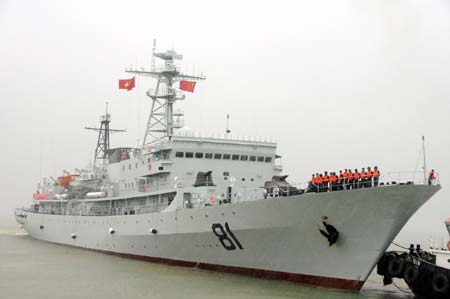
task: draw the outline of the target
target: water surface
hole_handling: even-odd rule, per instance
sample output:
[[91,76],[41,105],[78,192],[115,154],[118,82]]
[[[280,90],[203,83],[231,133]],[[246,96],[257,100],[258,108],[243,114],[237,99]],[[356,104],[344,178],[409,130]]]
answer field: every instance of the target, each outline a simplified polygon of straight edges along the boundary
[[[380,279],[374,273],[359,294],[318,288],[292,282],[254,278],[239,275],[151,263],[102,254],[80,249],[43,242],[29,237],[23,230],[4,228],[0,228],[0,298],[23,298],[36,299],[59,298],[63,299],[76,298],[93,298],[97,299],[126,298],[229,298],[264,299],[268,298],[329,299],[365,299],[372,298],[394,299],[414,298],[410,293],[404,293],[393,286],[383,287]],[[402,287],[406,287],[402,282],[396,281]]]

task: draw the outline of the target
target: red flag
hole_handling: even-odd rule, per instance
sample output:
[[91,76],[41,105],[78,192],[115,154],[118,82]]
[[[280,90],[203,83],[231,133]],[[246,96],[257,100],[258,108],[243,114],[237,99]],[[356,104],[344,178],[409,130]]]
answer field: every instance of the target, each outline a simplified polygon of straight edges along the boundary
[[180,89],[186,91],[190,92],[194,92],[194,87],[195,89],[196,82],[189,81],[183,80],[181,80],[179,86]]
[[127,89],[128,91],[132,90],[135,86],[135,77],[134,77],[130,79],[123,79],[119,80],[119,89]]

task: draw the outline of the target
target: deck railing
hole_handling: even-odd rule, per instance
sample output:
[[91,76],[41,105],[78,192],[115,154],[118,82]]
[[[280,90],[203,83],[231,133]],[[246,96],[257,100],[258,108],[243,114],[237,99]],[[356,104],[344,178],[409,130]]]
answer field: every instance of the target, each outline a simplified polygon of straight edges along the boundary
[[[376,187],[380,187],[394,185],[428,185],[428,178],[424,183],[423,172],[401,171],[403,172],[389,172],[381,175],[378,181],[378,185],[376,185],[374,179],[368,180],[358,180],[357,185],[353,181],[349,183],[336,183],[334,184],[330,182],[321,186],[312,184],[311,182],[290,182],[291,185],[299,189],[311,192],[326,192],[343,190],[354,189],[360,189]],[[431,183],[431,185],[436,185],[440,184],[439,177],[439,173],[435,171],[435,179]],[[280,187],[280,192],[282,193],[287,192]]]

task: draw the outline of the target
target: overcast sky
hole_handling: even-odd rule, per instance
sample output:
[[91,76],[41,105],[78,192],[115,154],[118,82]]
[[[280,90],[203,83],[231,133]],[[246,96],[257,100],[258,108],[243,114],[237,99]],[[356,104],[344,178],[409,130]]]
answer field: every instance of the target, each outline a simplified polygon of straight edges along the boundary
[[446,236],[443,221],[450,216],[450,193],[448,189],[450,174],[450,83],[450,2],[445,0],[401,0],[229,1],[18,1],[0,0],[0,120],[2,145],[0,149],[0,185],[2,192],[0,218],[12,220],[14,206],[28,205],[40,176],[60,176],[62,169],[70,170],[88,164],[95,147],[97,134],[83,129],[86,125],[96,125],[107,99],[111,102],[112,128],[127,128],[127,133],[112,135],[112,146],[135,145],[142,139],[150,102],[144,92],[155,83],[150,78],[137,78],[137,87],[130,92],[117,89],[117,79],[130,77],[122,70],[130,64],[149,68],[153,38],[157,38],[157,49],[164,50],[173,48],[185,56],[181,64],[185,71],[206,74],[208,80],[198,83],[194,94],[188,95],[183,105],[186,124],[199,133],[224,133],[226,113],[231,115],[230,127],[233,135],[273,137],[278,143],[285,171],[296,182],[306,181],[313,172],[378,165],[382,172],[415,171],[421,145],[421,136],[425,134],[428,166],[438,170],[443,189],[411,219],[401,234],[432,234]]

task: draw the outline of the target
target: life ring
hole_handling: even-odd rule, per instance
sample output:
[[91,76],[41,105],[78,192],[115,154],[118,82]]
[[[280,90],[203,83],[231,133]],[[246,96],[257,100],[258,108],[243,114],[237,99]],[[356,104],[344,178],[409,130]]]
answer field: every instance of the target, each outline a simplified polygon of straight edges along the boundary
[[216,199],[214,195],[213,194],[210,198],[210,203],[211,205],[215,205],[216,201]]
[[410,285],[414,283],[418,278],[420,274],[419,268],[416,265],[410,264],[406,266],[406,267],[404,275],[404,280]]
[[148,169],[150,172],[152,168],[151,164],[148,164]]
[[447,244],[447,247],[449,251],[450,249],[450,240]]
[[449,287],[449,278],[443,273],[437,273],[433,276],[432,283],[432,288],[433,292],[437,293],[444,294],[448,291]]
[[389,261],[388,268],[387,270],[389,275],[392,277],[396,277],[401,278],[401,275],[403,271],[404,265],[404,264],[403,260],[398,257],[395,258]]

